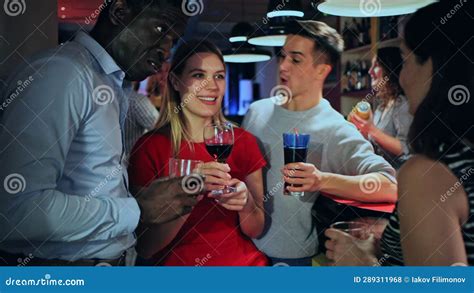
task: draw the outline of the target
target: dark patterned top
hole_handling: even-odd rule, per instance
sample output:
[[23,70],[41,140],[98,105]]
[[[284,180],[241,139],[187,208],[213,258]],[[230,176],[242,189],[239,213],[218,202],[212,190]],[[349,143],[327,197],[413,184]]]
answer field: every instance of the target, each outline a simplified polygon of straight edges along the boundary
[[[466,143],[461,142],[449,149],[444,145],[440,146],[440,151],[447,152],[441,160],[455,175],[458,179],[468,197],[469,209],[469,214],[468,221],[461,227],[469,265],[474,265],[474,148]],[[400,228],[397,207],[392,215],[388,224],[383,234],[381,241],[381,249],[384,261],[380,263],[385,266],[399,266],[403,265],[403,257],[400,238]]]

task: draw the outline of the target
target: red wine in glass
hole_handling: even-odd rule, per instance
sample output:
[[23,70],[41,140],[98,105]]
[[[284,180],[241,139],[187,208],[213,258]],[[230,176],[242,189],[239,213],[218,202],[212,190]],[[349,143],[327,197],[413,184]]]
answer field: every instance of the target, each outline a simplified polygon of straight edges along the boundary
[[206,144],[206,148],[209,154],[217,161],[221,163],[225,163],[228,157],[229,157],[232,150],[233,145],[231,144]]
[[[208,152],[214,159],[216,161],[220,163],[226,163],[226,161],[230,155],[233,147],[234,141],[234,135],[233,128],[232,124],[228,123],[218,123],[216,124],[212,124],[204,128],[204,141]],[[220,194],[224,193],[235,192],[237,188],[225,186],[224,191],[213,191],[212,194]]]

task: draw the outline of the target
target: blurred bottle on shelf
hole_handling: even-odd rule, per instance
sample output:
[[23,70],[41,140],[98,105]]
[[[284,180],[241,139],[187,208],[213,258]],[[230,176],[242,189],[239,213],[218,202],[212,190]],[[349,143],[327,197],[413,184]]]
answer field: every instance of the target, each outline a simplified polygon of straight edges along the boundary
[[392,16],[390,19],[389,24],[390,22],[390,28],[389,37],[392,38],[397,38],[398,36],[398,17],[396,16]]
[[364,45],[367,45],[371,43],[370,28],[370,19],[368,18],[364,18],[362,19],[363,23],[363,30],[364,32],[363,37],[363,41]]
[[347,50],[367,45],[371,43],[370,28],[370,18],[359,18],[361,19],[352,18],[352,21],[347,20],[344,22],[344,26],[342,30],[342,35],[345,45],[345,49]]
[[345,70],[343,72],[341,79],[341,86],[342,92],[344,92],[345,93],[350,91],[349,83],[350,67],[350,63],[349,60],[346,64]]
[[382,41],[390,39],[397,38],[398,36],[398,23],[399,17],[397,16],[391,16],[389,17],[384,17],[380,18],[380,40]]
[[366,90],[370,88],[370,76],[368,70],[368,60],[354,60],[352,61],[347,61],[341,79],[341,88],[344,93],[363,90]]

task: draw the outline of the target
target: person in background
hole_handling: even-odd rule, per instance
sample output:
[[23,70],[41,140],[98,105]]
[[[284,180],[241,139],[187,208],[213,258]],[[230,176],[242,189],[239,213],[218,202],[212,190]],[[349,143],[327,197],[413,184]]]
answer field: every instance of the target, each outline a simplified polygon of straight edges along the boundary
[[[262,237],[254,240],[258,248],[269,256],[274,264],[283,263],[289,265],[310,266],[312,257],[318,252],[318,232],[313,221],[312,210],[319,191],[363,202],[395,202],[397,197],[395,170],[381,157],[375,154],[371,145],[357,130],[354,125],[333,109],[322,93],[325,79],[337,62],[343,49],[343,41],[339,34],[325,23],[316,21],[293,21],[288,26],[289,34],[279,56],[279,89],[287,91],[287,103],[283,104],[272,98],[261,100],[253,103],[244,119],[243,127],[256,136],[269,163],[269,168],[265,170],[266,188],[267,192],[265,196],[266,226]],[[307,163],[284,164],[282,133],[291,132],[297,127],[300,132],[310,134]],[[288,191],[305,192],[303,198],[283,195],[283,182],[291,184],[301,184],[301,187],[289,187]],[[367,180],[377,181],[377,188],[369,190],[361,189],[361,183]]]
[[163,94],[166,90],[166,85],[170,64],[169,62],[165,62],[161,68],[160,72],[159,72],[152,76],[148,78],[147,83],[146,89],[148,96],[155,107],[159,110],[161,107]]
[[[255,246],[250,239],[260,235],[264,225],[262,167],[266,164],[254,137],[249,133],[240,128],[234,127],[235,142],[226,164],[215,162],[213,158],[207,151],[203,139],[204,127],[212,123],[226,123],[221,108],[222,100],[225,93],[225,76],[226,72],[222,54],[216,46],[206,40],[188,42],[178,47],[173,58],[167,85],[168,90],[164,98],[157,129],[145,135],[137,142],[130,159],[129,173],[131,186],[146,186],[157,178],[169,176],[169,157],[204,161],[199,169],[205,177],[207,191],[220,189],[224,186],[232,186],[237,188],[236,192],[219,195],[206,194],[193,209],[190,214],[169,222],[157,225],[141,225],[137,231],[139,236],[137,250],[139,255],[156,265],[177,266],[263,266],[267,264],[267,259]],[[206,258],[205,262],[197,261]]]
[[409,141],[414,154],[401,168],[398,175],[400,195],[397,207],[379,243],[372,238],[365,240],[356,240],[349,235],[338,230],[328,229],[325,234],[331,239],[327,242],[327,257],[333,260],[336,265],[396,265],[433,266],[474,265],[474,100],[469,98],[474,91],[474,43],[471,35],[465,33],[465,27],[473,20],[467,11],[473,11],[473,2],[466,2],[461,10],[442,25],[438,21],[452,10],[452,3],[447,1],[435,3],[420,9],[412,16],[405,27],[404,40],[401,48],[404,62],[400,75],[400,83],[408,98],[410,113],[414,113],[414,119],[409,131]]
[[348,120],[354,123],[364,137],[368,138],[374,147],[376,153],[384,157],[397,171],[408,157],[409,152],[407,141],[408,130],[413,118],[408,111],[408,101],[404,95],[399,83],[399,76],[403,61],[402,61],[400,49],[396,47],[386,47],[378,50],[372,61],[372,65],[369,71],[372,82],[372,87],[376,93],[377,99],[374,113],[370,112],[368,119],[363,119],[352,111],[349,115]]
[[138,92],[139,82],[134,82],[130,91],[129,100],[129,108],[125,123],[125,151],[128,157],[136,141],[145,133],[155,127],[159,117],[159,112],[152,103],[150,98],[139,93]]
[[165,222],[185,214],[197,201],[194,194],[190,194],[181,188],[181,178],[153,182],[136,200],[129,192],[123,144],[123,128],[128,106],[128,96],[123,88],[126,81],[140,81],[153,74],[169,54],[173,42],[183,34],[188,19],[182,10],[180,1],[132,0],[116,0],[106,5],[90,35],[82,31],[71,41],[56,49],[43,52],[29,60],[28,66],[20,68],[12,76],[4,98],[15,92],[19,80],[34,79],[2,112],[0,130],[0,179],[3,183],[0,188],[0,265],[18,266],[18,259],[31,258],[29,265],[69,266],[124,265],[128,250],[133,250],[136,240],[134,233],[139,221],[150,224]]

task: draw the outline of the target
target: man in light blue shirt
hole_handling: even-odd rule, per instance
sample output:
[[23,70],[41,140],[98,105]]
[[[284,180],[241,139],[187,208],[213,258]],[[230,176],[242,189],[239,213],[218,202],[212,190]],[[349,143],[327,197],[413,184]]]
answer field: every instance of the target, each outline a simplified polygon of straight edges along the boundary
[[[123,130],[128,107],[128,98],[123,86],[124,80],[139,81],[155,73],[168,56],[173,41],[183,33],[187,19],[181,10],[180,1],[144,1],[117,0],[107,2],[91,35],[79,31],[74,40],[52,50],[40,54],[29,61],[29,66],[19,69],[11,78],[6,92],[2,93],[0,108],[0,184],[0,265],[11,264],[19,257],[31,256],[31,264],[54,265],[94,265],[98,263],[120,264],[125,251],[136,243],[134,232],[140,219],[145,223],[152,224],[170,220],[190,211],[196,200],[191,194],[183,200],[184,192],[177,180],[157,182],[142,190],[137,200],[129,194],[123,143]],[[167,207],[173,203],[173,210]]]

